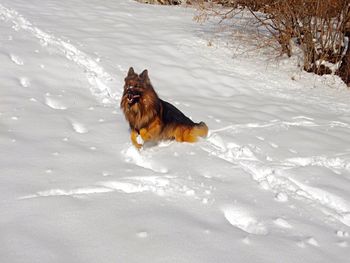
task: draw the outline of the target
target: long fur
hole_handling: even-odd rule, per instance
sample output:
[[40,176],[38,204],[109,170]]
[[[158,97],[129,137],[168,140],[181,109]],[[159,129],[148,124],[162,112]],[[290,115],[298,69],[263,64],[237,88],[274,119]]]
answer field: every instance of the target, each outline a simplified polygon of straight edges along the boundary
[[152,85],[148,76],[148,72],[146,69],[139,75],[135,73],[131,66],[125,80],[124,90],[120,106],[124,113],[126,119],[129,123],[131,134],[131,142],[139,149],[141,146],[136,139],[139,134],[145,142],[150,141],[156,142],[162,140],[175,140],[181,142],[194,142],[198,140],[198,137],[206,137],[208,132],[208,127],[204,122],[196,123],[191,120],[173,105],[159,98]]

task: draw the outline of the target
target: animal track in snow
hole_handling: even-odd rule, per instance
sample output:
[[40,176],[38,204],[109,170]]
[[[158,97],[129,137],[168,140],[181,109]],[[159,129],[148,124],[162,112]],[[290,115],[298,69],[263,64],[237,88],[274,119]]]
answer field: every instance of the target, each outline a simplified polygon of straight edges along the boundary
[[24,65],[24,63],[22,59],[18,56],[13,54],[10,54],[10,58],[12,62],[18,65]]
[[283,202],[287,202],[289,199],[287,194],[282,192],[278,192],[277,194],[276,192],[275,199],[276,201]]
[[317,240],[313,237],[308,237],[310,238],[307,238],[306,242],[311,245],[317,247],[319,247],[320,246]]
[[[324,157],[306,158],[290,158],[286,160],[278,162],[262,161],[259,159],[251,146],[241,146],[233,142],[227,143],[217,134],[217,131],[211,131],[206,143],[201,148],[212,155],[227,161],[235,165],[239,165],[243,170],[250,174],[252,179],[258,183],[263,189],[275,192],[275,200],[282,202],[286,202],[291,197],[300,200],[306,200],[311,203],[314,207],[320,210],[325,214],[339,221],[350,227],[350,203],[346,200],[320,188],[308,186],[297,181],[289,176],[284,176],[284,171],[295,167],[299,167],[307,165],[314,165],[326,167],[332,169],[350,169],[349,162],[338,157],[333,159]],[[217,130],[222,131],[227,128]]]
[[[99,186],[106,187],[112,189],[116,191],[127,193],[134,193],[149,192],[155,194],[159,196],[164,196],[173,197],[177,195],[189,197],[199,201],[203,204],[207,204],[210,193],[208,194],[206,187],[202,184],[201,186],[189,184],[188,181],[179,179],[175,176],[165,175],[161,175],[159,176],[140,176],[126,177],[121,179],[117,181],[105,181],[97,183]],[[204,195],[207,198],[203,198]]]
[[236,134],[239,133],[244,132],[247,130],[253,129],[270,128],[276,130],[284,130],[294,126],[301,127],[318,127],[323,125],[321,125],[313,122],[309,120],[293,120],[289,121],[279,120],[270,120],[272,121],[257,123],[233,124],[225,127],[210,131],[213,133],[227,131],[232,134]]
[[141,231],[137,233],[137,237],[142,238],[143,238],[143,239],[148,237],[149,234],[145,231]]
[[[273,120],[266,122],[254,123],[238,124],[234,124],[230,125],[217,129],[209,131],[209,137],[219,132],[223,132],[225,131],[233,135],[239,133],[246,132],[246,130],[259,129],[266,129],[283,130],[287,129],[291,127],[327,127],[334,128],[332,127],[350,128],[350,124],[345,123],[337,121],[333,121],[326,123],[317,123],[311,118],[303,116],[297,116],[292,118],[292,120]],[[274,143],[270,143],[271,147],[276,148],[279,146]],[[266,139],[260,136],[256,136],[257,139],[263,141]],[[292,152],[296,153],[295,151],[291,150]]]
[[145,151],[141,151],[137,150],[134,146],[131,146],[121,152],[125,156],[125,160],[128,162],[136,164],[138,166],[148,169],[155,171],[153,172],[162,173],[167,173],[168,169],[164,167],[159,164],[154,162],[148,158],[147,159],[147,154]]
[[344,248],[348,247],[348,242],[346,241],[341,241],[337,242],[337,245],[340,247]]
[[72,129],[73,127],[74,131],[80,134],[83,134],[88,133],[88,130],[83,124],[76,121],[71,121]]
[[314,187],[309,186],[301,183],[291,178],[289,180],[293,182],[299,189],[299,195],[303,196],[308,199],[318,203],[322,205],[323,207],[328,209],[323,209],[324,213],[332,215],[332,216],[340,221],[345,225],[350,226],[350,203],[338,196],[322,189]]
[[73,196],[73,197],[81,195],[99,194],[101,193],[112,192],[113,190],[109,188],[99,187],[90,187],[86,188],[77,188],[72,190],[54,189],[53,189],[42,191],[37,192],[36,194],[24,196],[17,199],[28,199],[40,197],[61,196]]
[[[195,188],[194,190],[180,182],[176,182],[176,177],[163,175],[161,176],[146,176],[126,177],[116,181],[104,181],[98,182],[92,186],[82,187],[67,190],[63,189],[51,189],[37,192],[37,193],[20,197],[17,199],[28,199],[41,197],[60,196],[70,196],[79,198],[82,196],[89,196],[91,195],[115,192],[119,192],[127,194],[141,193],[145,192],[155,194],[159,196],[167,196],[172,197],[177,194],[178,195],[191,197],[197,200],[201,200],[196,194]],[[46,173],[51,173],[52,171],[47,170]]]
[[45,104],[51,108],[53,109],[60,110],[65,110],[68,108],[64,105],[65,104],[55,98],[48,96],[46,96],[45,99]]
[[266,235],[268,234],[268,230],[266,226],[248,213],[245,209],[237,206],[232,206],[224,208],[223,207],[223,212],[226,219],[230,224],[250,234],[261,235]]
[[306,246],[305,242],[300,240],[301,241],[299,241],[296,243],[298,247],[303,248],[307,247]]
[[289,222],[282,218],[276,218],[273,222],[278,226],[282,228],[285,228],[288,229],[293,227],[289,224]]
[[349,233],[346,231],[338,230],[337,232],[336,230],[336,235],[339,237],[344,238],[345,237],[349,237]]
[[30,86],[31,84],[29,79],[25,77],[21,77],[19,80],[21,86],[25,88],[31,87]]
[[304,167],[305,166],[317,166],[324,167],[328,168],[332,170],[340,169],[344,169],[350,171],[350,161],[339,157],[330,158],[325,156],[314,156],[310,157],[300,157],[290,158],[284,161],[291,163],[290,164],[296,165]]
[[170,183],[169,179],[164,177],[151,176],[149,177],[142,177],[126,178],[122,181],[114,181],[100,182],[99,185],[112,189],[115,191],[120,191],[126,193],[150,192],[160,195],[164,195],[165,193],[170,191],[170,186],[169,188]]
[[[7,8],[0,4],[0,13],[5,19],[10,21],[14,24],[13,28],[17,31],[22,30],[26,31],[33,35],[44,47],[49,46],[63,54],[66,58],[79,66],[86,72],[86,76],[91,86],[91,90],[92,94],[99,98],[104,102],[108,102],[110,98],[120,97],[120,92],[112,93],[108,83],[113,80],[113,77],[104,70],[102,66],[100,66],[96,60],[80,50],[72,44],[45,32],[33,25],[15,10]],[[11,55],[11,60],[18,65],[22,65],[23,61],[19,58],[17,56]]]
[[271,147],[276,148],[280,147],[276,144],[271,142],[269,143]]
[[[349,237],[349,233],[346,231],[345,231],[340,230],[336,231],[336,236],[341,239],[345,239]],[[340,247],[345,248],[349,246],[347,241],[345,240],[341,240],[337,242],[337,245]]]
[[320,246],[317,240],[313,237],[309,237],[304,240],[301,240],[297,242],[297,246],[302,247],[300,248],[304,248],[308,245],[307,244],[312,246],[315,247],[320,247]]
[[105,187],[109,189],[111,189],[111,191],[120,191],[126,193],[137,193],[147,191],[149,190],[149,188],[141,185],[137,185],[132,183],[127,182],[113,181],[109,181],[107,182],[103,182],[99,183],[100,185]]

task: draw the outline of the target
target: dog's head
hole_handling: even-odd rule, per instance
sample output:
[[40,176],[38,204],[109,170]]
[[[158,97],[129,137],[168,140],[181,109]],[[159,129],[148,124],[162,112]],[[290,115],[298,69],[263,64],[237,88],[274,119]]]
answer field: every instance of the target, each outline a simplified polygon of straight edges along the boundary
[[159,113],[160,107],[160,101],[158,97],[151,84],[150,80],[148,76],[148,72],[149,71],[145,70],[139,75],[135,73],[131,66],[125,79],[124,89],[120,105],[131,127],[139,129],[143,127]]
[[123,96],[123,100],[126,100],[129,106],[131,106],[135,104],[140,103],[143,96],[143,95],[151,89],[153,90],[151,86],[149,77],[148,76],[148,72],[149,71],[145,70],[139,75],[135,73],[132,67],[131,66],[125,79],[125,80]]

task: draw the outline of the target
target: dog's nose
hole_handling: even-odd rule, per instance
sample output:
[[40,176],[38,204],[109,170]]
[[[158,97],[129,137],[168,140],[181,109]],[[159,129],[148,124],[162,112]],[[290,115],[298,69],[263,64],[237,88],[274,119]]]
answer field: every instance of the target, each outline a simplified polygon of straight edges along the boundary
[[133,87],[129,87],[126,89],[126,93],[131,94],[133,93]]

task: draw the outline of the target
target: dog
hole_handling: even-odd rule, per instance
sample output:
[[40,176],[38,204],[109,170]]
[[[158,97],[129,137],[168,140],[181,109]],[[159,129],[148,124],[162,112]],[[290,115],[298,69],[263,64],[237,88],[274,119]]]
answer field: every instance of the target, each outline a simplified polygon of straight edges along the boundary
[[199,137],[206,137],[208,133],[208,127],[204,122],[196,123],[191,120],[173,105],[159,98],[152,85],[146,69],[139,75],[135,73],[131,66],[125,78],[125,84],[120,106],[130,127],[131,133],[131,141],[136,148],[140,149],[143,145],[138,142],[137,137],[140,135],[144,142],[158,142],[162,140],[175,140],[179,142],[196,142]]

